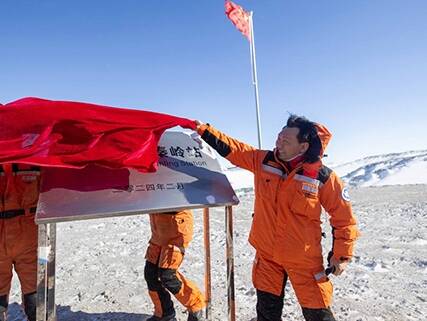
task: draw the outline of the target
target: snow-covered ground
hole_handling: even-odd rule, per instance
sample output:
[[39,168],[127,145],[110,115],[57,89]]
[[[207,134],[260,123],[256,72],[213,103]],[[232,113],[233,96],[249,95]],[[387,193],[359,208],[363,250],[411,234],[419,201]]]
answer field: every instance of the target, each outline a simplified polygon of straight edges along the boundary
[[[427,185],[409,185],[403,186],[365,187],[352,189],[351,193],[362,236],[357,244],[355,256],[344,275],[332,278],[335,286],[333,310],[340,321],[412,321],[427,320]],[[58,305],[58,321],[145,321],[152,309],[143,275],[145,248],[150,235],[148,216],[137,216],[58,224],[57,261],[57,284],[56,301]],[[241,204],[234,209],[235,280],[237,321],[250,321],[255,315],[256,296],[251,281],[251,265],[254,253],[247,241],[251,220],[253,201],[253,192],[241,193]],[[225,242],[223,209],[213,209],[211,213],[212,280],[213,286],[213,320],[227,321]],[[182,272],[202,287],[204,266],[202,223],[202,211],[195,211],[196,223],[195,238],[187,252]],[[303,320],[293,292],[288,285],[283,320]],[[10,321],[23,321],[17,302],[20,301],[18,283],[15,276],[11,296]],[[331,244],[330,232],[325,215],[325,231],[328,236],[323,242],[326,254]],[[179,321],[187,320],[182,308],[176,303]]]

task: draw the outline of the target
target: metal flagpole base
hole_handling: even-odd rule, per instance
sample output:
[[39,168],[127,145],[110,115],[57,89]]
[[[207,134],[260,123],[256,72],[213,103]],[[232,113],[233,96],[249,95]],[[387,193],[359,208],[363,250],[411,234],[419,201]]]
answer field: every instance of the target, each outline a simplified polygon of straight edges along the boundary
[[56,249],[56,224],[40,224],[38,227],[38,261],[37,284],[37,308],[36,321],[56,321],[55,290],[55,271]]
[[225,209],[226,233],[226,246],[227,268],[227,278],[228,300],[228,321],[236,321],[235,304],[235,299],[234,276],[234,265],[233,242],[233,227],[232,206],[227,206]]
[[205,286],[206,314],[206,318],[208,321],[212,320],[211,305],[211,262],[210,239],[210,230],[209,209],[205,207],[203,211],[204,229],[204,235],[205,257]]

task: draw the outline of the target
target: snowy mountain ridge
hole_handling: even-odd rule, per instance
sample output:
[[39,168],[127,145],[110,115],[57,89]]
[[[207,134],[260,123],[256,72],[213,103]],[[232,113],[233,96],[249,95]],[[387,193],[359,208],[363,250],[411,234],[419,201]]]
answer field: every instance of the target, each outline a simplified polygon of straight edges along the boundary
[[412,151],[371,156],[335,166],[331,166],[343,180],[352,186],[372,186],[395,185],[418,184],[427,184],[427,150]]
[[[399,185],[416,184],[427,184],[427,150],[421,150],[419,151],[411,151],[370,156],[341,164],[326,164],[331,168],[349,185],[358,187],[367,186]],[[227,169],[225,173],[235,190],[245,190],[253,188],[253,174],[240,168],[233,167]]]

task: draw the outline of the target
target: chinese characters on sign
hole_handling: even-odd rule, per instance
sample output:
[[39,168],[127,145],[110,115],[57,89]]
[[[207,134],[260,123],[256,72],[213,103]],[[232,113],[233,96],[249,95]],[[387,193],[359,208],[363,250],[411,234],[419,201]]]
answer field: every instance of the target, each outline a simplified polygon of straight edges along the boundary
[[158,146],[157,150],[158,152],[159,157],[163,157],[170,156],[185,158],[186,156],[192,158],[203,158],[203,156],[201,152],[199,147],[194,147],[188,146],[185,148],[183,148],[179,146],[171,146],[168,151],[168,149],[164,146]]
[[[197,166],[204,167],[208,166],[199,147],[188,146],[184,147],[178,146],[167,146],[158,145],[157,151],[160,158],[159,165],[170,168],[185,167]],[[179,191],[184,190],[184,183],[180,182],[174,182],[176,183],[132,184],[120,186],[116,186],[111,192],[115,193],[129,192],[127,193],[138,192],[169,191],[174,190]],[[192,160],[194,158],[198,159]]]
[[128,193],[137,192],[144,192],[157,191],[178,190],[183,190],[184,188],[184,183],[179,182],[177,183],[168,183],[146,184],[129,185],[123,186],[118,186],[114,188],[113,193],[130,192]]
[[187,167],[193,166],[202,167],[208,167],[208,165],[204,158],[200,147],[186,146],[187,147],[176,146],[172,146],[168,147],[159,145],[157,150],[160,158],[159,165],[170,168]]

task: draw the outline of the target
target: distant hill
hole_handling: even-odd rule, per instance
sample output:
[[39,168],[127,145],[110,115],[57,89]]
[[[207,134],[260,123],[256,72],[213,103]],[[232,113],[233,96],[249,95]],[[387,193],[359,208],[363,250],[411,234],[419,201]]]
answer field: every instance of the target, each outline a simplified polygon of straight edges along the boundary
[[[344,181],[351,186],[371,186],[394,185],[419,184],[427,184],[427,150],[422,150],[418,151],[411,151],[399,153],[393,153],[366,157],[361,159],[337,165],[328,165],[337,172]],[[233,167],[227,169],[225,172],[235,190],[247,190],[253,188],[253,174],[240,168]]]
[[386,154],[367,157],[332,167],[341,177],[346,182],[352,186],[370,186],[393,185],[420,184],[427,184],[427,150],[411,151],[407,152]]

